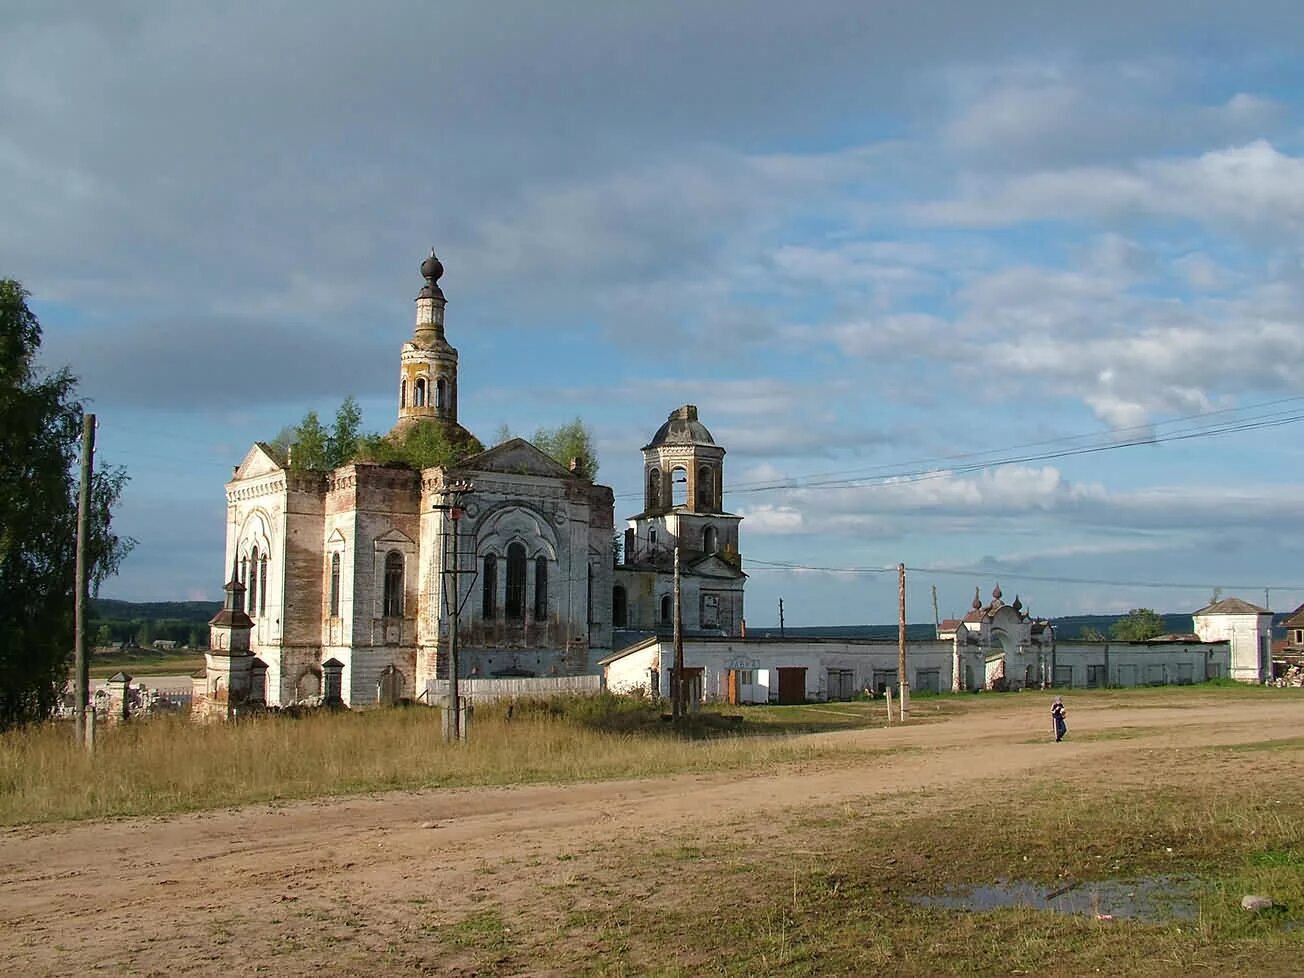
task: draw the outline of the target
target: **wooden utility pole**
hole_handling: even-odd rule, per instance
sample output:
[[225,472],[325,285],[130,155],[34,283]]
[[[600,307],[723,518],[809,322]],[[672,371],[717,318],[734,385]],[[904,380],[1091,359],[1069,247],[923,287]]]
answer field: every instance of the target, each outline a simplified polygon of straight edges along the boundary
[[89,697],[89,664],[87,650],[86,615],[88,602],[90,493],[93,474],[93,459],[96,418],[94,414],[86,414],[83,418],[82,449],[75,560],[74,644],[75,666],[74,691],[75,735],[89,750],[92,742],[87,734],[87,709]]
[[683,671],[684,667],[682,629],[681,582],[680,547],[676,540],[673,555],[673,626],[674,668],[671,680],[672,704],[672,715],[675,721],[683,720],[685,713]]
[[[463,497],[474,491],[473,485],[465,480],[455,480],[442,489],[442,502],[434,504],[433,508],[444,513],[447,521],[446,528],[451,526],[451,569],[443,566],[445,599],[450,621],[448,644],[449,674],[449,695],[444,727],[445,739],[457,744],[469,734],[462,726],[462,714],[459,684],[459,621],[462,598],[460,588],[460,572],[459,523],[465,512],[462,506]],[[447,590],[451,578],[452,600],[448,603]],[[446,560],[449,552],[445,548],[443,556]]]
[[779,614],[779,620],[780,636],[781,638],[785,637],[784,612],[784,603],[782,598],[780,598],[778,610]]
[[940,637],[940,616],[938,602],[937,590],[936,585],[932,585],[931,590],[935,624],[935,637]]
[[907,675],[906,644],[906,608],[905,585],[905,563],[898,563],[899,585],[899,625],[898,636],[899,666],[900,716],[903,723],[907,719],[909,686]]

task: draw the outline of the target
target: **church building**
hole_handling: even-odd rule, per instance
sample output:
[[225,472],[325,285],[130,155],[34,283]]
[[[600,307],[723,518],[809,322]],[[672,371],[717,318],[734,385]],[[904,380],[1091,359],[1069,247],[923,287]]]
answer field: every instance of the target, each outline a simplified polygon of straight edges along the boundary
[[[267,443],[254,444],[227,485],[226,567],[233,567],[226,620],[213,623],[226,645],[195,684],[199,697],[244,699],[273,706],[326,701],[361,706],[421,699],[429,680],[449,676],[449,630],[456,611],[459,622],[459,675],[468,677],[577,675],[596,672],[596,659],[612,649],[614,495],[575,465],[563,466],[524,440],[514,439],[453,464],[424,470],[356,461],[331,471],[303,470]],[[422,425],[440,425],[447,441],[468,446],[473,438],[459,423],[458,354],[445,337],[442,263],[432,254],[420,267],[426,283],[416,298],[415,329],[400,349],[395,439]],[[715,547],[724,549],[736,535],[736,518],[718,516]],[[716,471],[702,501],[714,513],[719,490]],[[249,676],[247,688],[224,687],[237,676]],[[254,658],[253,668],[232,666],[236,658]],[[235,623],[249,638],[226,636]],[[693,538],[703,547],[701,526]]]

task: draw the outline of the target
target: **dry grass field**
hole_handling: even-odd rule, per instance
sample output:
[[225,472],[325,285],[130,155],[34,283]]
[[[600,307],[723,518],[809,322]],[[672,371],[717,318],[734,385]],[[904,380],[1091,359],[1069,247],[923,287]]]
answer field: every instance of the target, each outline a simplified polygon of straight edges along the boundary
[[[1169,689],[1072,694],[1067,742],[1050,742],[1045,694],[920,699],[910,724],[884,728],[881,703],[748,711],[743,736],[724,736],[709,722],[688,741],[658,729],[602,727],[573,716],[484,716],[465,749],[438,744],[427,711],[333,717],[211,732],[159,727],[176,746],[146,794],[112,790],[100,764],[145,770],[159,734],[135,729],[106,744],[94,769],[61,774],[48,759],[38,779],[19,770],[56,750],[33,734],[0,742],[0,800],[10,827],[0,833],[0,947],[17,975],[74,975],[93,968],[124,975],[737,975],[1298,975],[1304,940],[1304,699],[1292,690]],[[1003,881],[1079,896],[1083,914],[1005,906],[976,911],[929,905],[926,899]],[[1121,893],[1151,880],[1175,902],[1146,919],[1126,919]],[[63,807],[41,799],[40,779],[55,779],[55,795],[89,779],[80,801]],[[1242,893],[1272,895],[1284,908],[1256,917],[1238,909]],[[188,755],[203,772],[168,793]],[[269,795],[260,767],[298,785]],[[412,763],[411,751],[430,760],[416,775],[395,768]],[[315,765],[280,755],[307,749],[318,754]],[[332,779],[343,796],[312,798]]]

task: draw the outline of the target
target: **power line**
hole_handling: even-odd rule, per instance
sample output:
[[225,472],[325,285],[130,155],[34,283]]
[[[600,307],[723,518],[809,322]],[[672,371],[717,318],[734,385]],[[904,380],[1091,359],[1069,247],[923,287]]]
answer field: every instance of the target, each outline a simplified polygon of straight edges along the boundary
[[[1156,429],[1232,414],[1239,414],[1303,400],[1304,397],[1291,397],[1249,406],[1191,415],[1105,433],[1080,434],[1026,443],[1005,448],[920,459],[897,464],[897,469],[887,464],[860,470],[843,470],[865,474],[839,477],[839,473],[827,473],[827,477],[797,477],[766,482],[731,484],[727,491],[731,494],[748,494],[787,490],[869,488],[924,481],[1009,465],[1100,453],[1132,447],[1182,441],[1277,427],[1304,421],[1304,414],[1284,411],[1230,418],[1164,433]],[[1013,455],[1002,454],[1045,445],[1055,445],[1089,439],[1095,443]],[[955,462],[967,458],[975,460],[964,464],[938,467],[938,463]],[[618,498],[637,497],[641,491],[616,494]]]
[[[914,573],[979,578],[998,576],[1002,579],[1054,583],[1142,588],[1208,590],[1214,587],[1247,591],[1273,590],[1290,591],[1304,591],[1304,584],[1281,584],[1210,582],[1199,583],[1116,580],[1097,578],[1079,578],[1050,575],[1041,575],[983,569],[969,570],[913,566],[907,565],[907,570]],[[772,561],[753,557],[746,560],[747,567],[759,570],[791,570],[814,571],[844,574],[890,574],[896,571],[895,565],[882,567],[836,567],[785,561]]]

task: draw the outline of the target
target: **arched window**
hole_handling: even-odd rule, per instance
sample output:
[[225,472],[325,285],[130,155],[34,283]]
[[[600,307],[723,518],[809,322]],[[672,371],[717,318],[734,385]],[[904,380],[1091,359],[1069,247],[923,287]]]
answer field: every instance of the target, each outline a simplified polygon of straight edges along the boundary
[[716,528],[712,526],[706,526],[703,531],[703,550],[707,553],[713,553],[717,552],[718,546],[718,537]]
[[613,627],[618,628],[627,628],[628,618],[627,594],[624,587],[616,584],[613,588],[612,597],[612,605]]
[[678,507],[686,505],[688,500],[687,493],[687,471],[681,467],[676,467],[671,471],[672,505]]
[[331,558],[330,571],[329,602],[329,617],[340,617],[340,588],[341,558],[339,553],[334,553]]
[[259,615],[265,614],[266,610],[267,586],[268,560],[268,555],[264,554],[260,559],[259,568]]
[[406,408],[407,387],[407,383],[406,379],[402,379],[400,386],[400,408]]
[[714,478],[712,470],[709,466],[701,466],[698,471],[697,482],[697,500],[699,508],[710,510],[714,504]]
[[248,606],[248,589],[249,585],[248,574],[248,558],[243,556],[240,560],[239,581],[245,587],[245,592],[243,597],[244,605],[243,609],[247,614]]
[[444,377],[440,377],[436,380],[435,389],[435,406],[437,410],[443,410],[447,408],[447,381]]
[[505,613],[508,621],[523,621],[525,610],[526,558],[524,545],[516,541],[508,546],[506,558],[506,590]]
[[258,583],[259,555],[258,548],[254,547],[251,552],[249,563],[249,569],[247,586],[247,613],[252,616],[258,614]]
[[657,542],[658,535],[656,526],[649,527],[648,536],[648,540],[649,550],[655,550]]
[[385,617],[399,618],[403,616],[404,594],[404,557],[399,551],[390,551],[386,556],[384,570],[383,613]]
[[672,600],[671,596],[667,594],[662,596],[660,603],[660,621],[665,624],[671,623],[672,619]]
[[661,507],[661,474],[658,468],[651,468],[648,473],[646,510],[654,511]]
[[414,391],[414,407],[425,407],[426,397],[426,382],[424,378],[420,378],[415,382]]
[[546,621],[548,614],[548,566],[546,557],[540,555],[535,560],[535,579],[533,616],[535,621]]
[[495,619],[497,612],[497,567],[498,561],[495,554],[487,554],[484,559],[482,599],[482,619],[489,621]]

